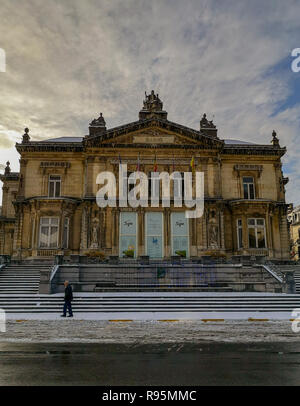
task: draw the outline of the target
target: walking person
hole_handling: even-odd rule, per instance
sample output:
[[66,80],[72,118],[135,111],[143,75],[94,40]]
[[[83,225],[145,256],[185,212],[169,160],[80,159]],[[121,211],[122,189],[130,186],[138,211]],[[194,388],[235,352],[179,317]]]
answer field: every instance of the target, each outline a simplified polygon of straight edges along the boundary
[[64,283],[65,289],[64,304],[63,311],[63,315],[62,313],[61,317],[66,317],[67,309],[69,313],[68,317],[73,317],[72,307],[71,303],[73,299],[73,292],[72,287],[67,280]]

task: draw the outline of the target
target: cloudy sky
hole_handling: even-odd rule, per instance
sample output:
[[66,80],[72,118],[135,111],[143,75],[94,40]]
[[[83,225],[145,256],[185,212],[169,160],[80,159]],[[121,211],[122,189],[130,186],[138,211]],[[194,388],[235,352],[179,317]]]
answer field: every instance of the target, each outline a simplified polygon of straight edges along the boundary
[[300,113],[300,74],[291,71],[291,50],[300,47],[300,2],[291,0],[234,0],[69,0],[0,0],[0,47],[6,51],[6,73],[0,73],[0,164],[9,159],[13,170],[18,170],[18,156],[13,147],[16,141],[20,140],[25,126],[29,126],[31,138],[35,140],[63,136],[81,136],[87,133],[88,123],[102,111],[108,128],[136,120],[146,90],[159,93],[170,120],[198,129],[199,120],[204,112],[218,125],[220,138],[232,138],[269,144],[273,128],[277,131],[281,145],[287,145],[288,152],[284,159],[284,172],[290,179],[287,189],[287,201],[300,205],[300,145],[299,141]]

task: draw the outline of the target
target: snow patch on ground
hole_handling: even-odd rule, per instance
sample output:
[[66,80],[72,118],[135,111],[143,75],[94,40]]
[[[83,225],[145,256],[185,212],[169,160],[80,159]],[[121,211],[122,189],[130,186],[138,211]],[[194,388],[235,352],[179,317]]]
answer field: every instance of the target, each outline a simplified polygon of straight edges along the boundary
[[[87,320],[98,320],[125,319],[145,321],[158,320],[164,319],[171,320],[190,320],[213,319],[238,320],[247,320],[250,318],[258,319],[281,320],[288,320],[292,317],[290,312],[224,312],[210,311],[208,312],[106,312],[80,312],[74,313],[74,319]],[[59,313],[7,313],[6,316],[7,320],[16,320],[20,319],[33,320],[60,320],[61,318]],[[65,318],[69,320],[73,319]]]

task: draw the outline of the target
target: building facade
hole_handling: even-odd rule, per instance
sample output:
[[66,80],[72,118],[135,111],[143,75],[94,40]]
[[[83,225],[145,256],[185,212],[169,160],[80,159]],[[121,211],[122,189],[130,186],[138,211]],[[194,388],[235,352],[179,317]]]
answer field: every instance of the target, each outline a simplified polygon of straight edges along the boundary
[[300,206],[297,206],[293,208],[292,207],[290,211],[289,209],[288,215],[290,238],[291,258],[297,262],[300,258]]
[[[284,186],[288,180],[282,173],[281,158],[287,150],[279,145],[277,134],[273,131],[271,145],[260,145],[248,142],[219,139],[217,127],[203,115],[198,131],[170,121],[159,97],[153,90],[145,99],[137,121],[107,130],[103,115],[89,123],[89,134],[81,137],[65,137],[36,142],[30,139],[29,130],[25,129],[22,142],[15,144],[20,156],[20,173],[11,172],[8,164],[1,178],[3,185],[3,200],[0,221],[0,254],[8,254],[15,258],[48,258],[58,254],[85,254],[100,252],[107,256],[112,255],[135,257],[146,255],[156,259],[179,255],[189,258],[205,255],[227,256],[240,255],[265,255],[271,258],[289,258],[289,241],[287,223],[287,209]],[[100,186],[96,181],[99,173],[106,171],[115,173],[118,191],[119,163],[127,164],[128,174],[138,169],[148,175],[152,172],[196,172],[204,172],[204,214],[198,218],[185,218],[185,207],[176,207],[172,198],[170,207],[151,207],[149,198],[149,207],[120,207],[117,200],[116,207],[99,208],[95,198]]]

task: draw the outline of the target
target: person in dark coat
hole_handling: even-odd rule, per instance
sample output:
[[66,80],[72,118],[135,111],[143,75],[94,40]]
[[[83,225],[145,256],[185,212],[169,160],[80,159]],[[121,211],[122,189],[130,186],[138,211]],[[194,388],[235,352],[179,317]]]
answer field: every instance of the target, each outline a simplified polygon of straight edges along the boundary
[[67,309],[69,313],[68,317],[73,317],[72,307],[71,303],[73,299],[73,293],[72,288],[68,281],[65,281],[64,283],[65,289],[64,304],[63,311],[63,315],[62,313],[61,317],[66,317]]

